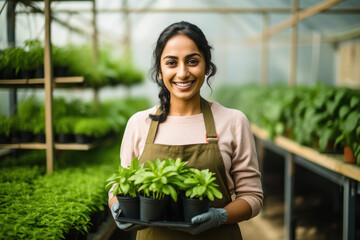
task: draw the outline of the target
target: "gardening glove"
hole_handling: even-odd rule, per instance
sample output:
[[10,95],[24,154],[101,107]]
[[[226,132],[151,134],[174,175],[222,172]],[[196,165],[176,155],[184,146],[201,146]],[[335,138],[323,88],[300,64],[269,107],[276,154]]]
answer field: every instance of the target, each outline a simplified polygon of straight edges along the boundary
[[217,227],[226,222],[228,214],[226,210],[222,208],[210,208],[208,211],[202,214],[196,216],[191,219],[192,224],[199,224],[188,228],[175,227],[170,229],[182,231],[195,235],[196,235],[205,231],[209,229]]
[[146,226],[130,223],[123,223],[117,220],[117,217],[119,217],[121,213],[120,205],[118,201],[114,202],[111,207],[111,212],[116,224],[120,230],[126,231],[141,230],[146,228]]

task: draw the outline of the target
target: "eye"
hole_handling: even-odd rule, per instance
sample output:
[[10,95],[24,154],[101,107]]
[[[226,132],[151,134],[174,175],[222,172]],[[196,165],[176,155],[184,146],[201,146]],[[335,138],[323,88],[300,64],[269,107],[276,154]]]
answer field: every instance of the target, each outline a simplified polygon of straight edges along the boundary
[[192,66],[195,66],[200,62],[196,59],[189,59],[188,62],[188,64]]
[[166,61],[165,65],[170,66],[175,66],[176,65],[176,61],[172,60],[168,60],[170,61]]

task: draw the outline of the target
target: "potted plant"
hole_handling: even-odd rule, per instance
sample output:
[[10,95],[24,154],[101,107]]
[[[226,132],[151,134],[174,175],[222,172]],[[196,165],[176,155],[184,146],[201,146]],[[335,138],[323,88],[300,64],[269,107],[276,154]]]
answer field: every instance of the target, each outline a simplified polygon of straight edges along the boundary
[[1,116],[0,117],[0,144],[5,144],[10,143],[11,124],[10,120],[7,117],[3,115]]
[[348,163],[356,163],[355,152],[359,155],[359,144],[358,144],[360,137],[360,131],[359,127],[360,121],[360,113],[357,108],[357,105],[360,101],[356,98],[352,98],[356,100],[351,100],[350,105],[345,105],[341,107],[340,112],[340,130],[343,132],[336,138],[335,145],[341,143],[344,148],[344,161]]
[[[187,165],[188,161],[182,161],[179,157],[175,160],[171,158],[167,159],[169,165],[174,167],[174,171],[177,174],[169,177],[170,181],[175,187],[176,191],[177,189],[178,196],[180,195],[182,190],[186,189],[187,185],[184,182],[188,173],[189,173],[190,169]],[[181,221],[183,220],[183,216],[182,197],[178,198],[176,202],[173,198],[170,199],[167,217],[167,220],[172,221]]]
[[93,141],[93,139],[102,137],[109,133],[111,129],[110,126],[109,122],[104,118],[80,118],[76,123],[74,127],[74,131],[77,143],[88,143],[92,141]]
[[74,136],[73,138],[74,126],[74,122],[76,122],[76,119],[73,117],[62,117],[55,122],[55,129],[57,137],[57,141],[60,143],[68,143],[73,142]]
[[162,161],[158,158],[153,162],[147,159],[147,166],[137,171],[129,180],[133,180],[136,185],[139,185],[138,191],[140,194],[140,220],[145,221],[150,221],[165,220],[166,216],[166,212],[170,196],[175,201],[177,201],[178,194],[175,188],[175,184],[171,182],[174,178],[170,177],[177,175],[175,170],[175,166],[171,166],[167,160]]
[[31,64],[30,68],[33,69],[34,73],[33,77],[39,78],[43,78],[44,76],[44,49],[41,44],[42,43],[38,40],[27,40],[29,41],[25,41],[25,47],[27,50],[28,54],[28,58],[31,63]]
[[19,114],[18,118],[19,128],[18,126],[19,132],[19,134],[20,142],[25,143],[32,142],[33,140],[34,135],[33,134],[33,122],[32,120],[27,118],[22,115]]
[[35,141],[40,143],[44,143],[46,142],[45,135],[45,122],[44,118],[40,118],[36,123],[33,128],[33,132]]
[[218,185],[214,181],[217,179],[214,177],[215,173],[210,172],[209,169],[201,170],[190,168],[190,172],[188,173],[184,182],[187,186],[184,197],[182,196],[184,212],[184,218],[185,222],[191,222],[191,218],[204,212],[208,211],[208,205],[209,201],[214,201],[215,197],[220,199],[223,197],[221,192],[217,189]]
[[143,164],[140,165],[138,158],[134,158],[131,163],[131,165],[129,168],[125,168],[120,164],[119,168],[117,173],[112,175],[107,181],[106,189],[114,185],[113,193],[117,198],[120,204],[122,210],[122,214],[127,218],[140,219],[140,210],[138,192],[138,186],[134,182],[134,181],[129,179],[135,174],[135,172],[143,168]]
[[68,58],[69,52],[67,48],[54,46],[52,50],[53,54],[53,61],[54,77],[64,77],[69,76],[69,70],[68,63],[69,65]]

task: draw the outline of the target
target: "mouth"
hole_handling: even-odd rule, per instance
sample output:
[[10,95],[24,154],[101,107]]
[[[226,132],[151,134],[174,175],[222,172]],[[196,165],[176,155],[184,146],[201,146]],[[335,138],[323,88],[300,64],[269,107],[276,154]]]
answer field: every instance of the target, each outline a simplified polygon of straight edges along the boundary
[[193,81],[183,82],[173,82],[176,87],[182,90],[185,90],[191,87],[195,81],[194,79]]

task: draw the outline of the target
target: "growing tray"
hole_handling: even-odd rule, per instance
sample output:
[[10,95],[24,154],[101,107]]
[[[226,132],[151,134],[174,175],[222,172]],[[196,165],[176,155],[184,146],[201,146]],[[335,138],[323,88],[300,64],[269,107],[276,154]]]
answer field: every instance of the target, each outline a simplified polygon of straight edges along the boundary
[[146,226],[152,227],[156,226],[161,227],[182,227],[187,228],[192,227],[197,225],[198,224],[193,224],[189,222],[183,222],[169,221],[163,220],[165,221],[142,221],[138,219],[124,218],[126,217],[117,216],[119,217],[116,217],[118,221],[128,223],[133,223]]

